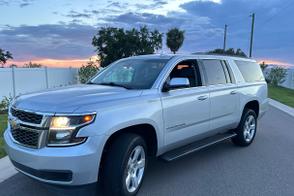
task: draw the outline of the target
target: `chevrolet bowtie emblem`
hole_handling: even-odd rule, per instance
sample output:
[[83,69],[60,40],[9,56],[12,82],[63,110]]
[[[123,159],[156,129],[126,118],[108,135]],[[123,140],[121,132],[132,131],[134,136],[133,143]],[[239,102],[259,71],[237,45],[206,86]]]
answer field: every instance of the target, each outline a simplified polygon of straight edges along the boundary
[[12,129],[17,129],[19,125],[18,121],[16,121],[18,120],[14,118],[10,118],[9,121],[10,125]]

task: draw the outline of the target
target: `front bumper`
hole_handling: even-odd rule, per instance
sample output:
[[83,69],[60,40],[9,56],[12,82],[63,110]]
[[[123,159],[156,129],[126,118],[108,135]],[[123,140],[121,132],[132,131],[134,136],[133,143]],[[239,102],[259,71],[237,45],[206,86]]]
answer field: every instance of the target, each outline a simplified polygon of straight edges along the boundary
[[105,135],[89,137],[86,142],[80,145],[69,147],[46,147],[39,149],[34,149],[22,146],[14,143],[11,136],[9,127],[4,133],[5,147],[7,153],[17,170],[26,175],[43,182],[60,185],[83,185],[96,182],[98,178],[99,166],[101,156],[105,137]]

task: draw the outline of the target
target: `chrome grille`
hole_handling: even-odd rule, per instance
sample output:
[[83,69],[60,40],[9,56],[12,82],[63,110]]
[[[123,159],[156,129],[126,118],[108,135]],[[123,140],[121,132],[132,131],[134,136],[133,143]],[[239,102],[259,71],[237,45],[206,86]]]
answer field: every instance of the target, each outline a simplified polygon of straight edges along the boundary
[[39,141],[40,131],[35,130],[31,129],[23,128],[19,127],[21,128],[12,129],[11,132],[12,135],[15,141],[23,145],[30,147],[37,148],[38,146]]
[[30,112],[23,111],[21,110],[17,110],[13,108],[11,108],[11,111],[10,111],[12,115],[13,116],[24,122],[36,124],[40,124],[42,121],[43,116],[42,115]]

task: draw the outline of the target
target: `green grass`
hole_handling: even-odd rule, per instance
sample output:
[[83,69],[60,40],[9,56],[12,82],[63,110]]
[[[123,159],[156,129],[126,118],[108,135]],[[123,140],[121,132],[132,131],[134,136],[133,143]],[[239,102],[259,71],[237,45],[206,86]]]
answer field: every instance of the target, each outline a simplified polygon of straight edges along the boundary
[[3,138],[4,130],[6,129],[7,123],[7,115],[5,114],[0,114],[0,158],[4,157],[6,154],[6,153],[4,149],[4,142]]
[[275,100],[287,105],[291,107],[294,107],[294,90],[285,88],[283,87],[277,87],[271,86],[269,85],[268,87],[269,97]]

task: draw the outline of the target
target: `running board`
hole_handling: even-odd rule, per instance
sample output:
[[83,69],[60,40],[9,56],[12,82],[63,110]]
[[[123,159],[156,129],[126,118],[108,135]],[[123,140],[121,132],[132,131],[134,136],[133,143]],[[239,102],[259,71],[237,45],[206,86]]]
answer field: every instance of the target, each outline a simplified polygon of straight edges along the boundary
[[166,161],[172,161],[180,158],[184,156],[200,150],[204,148],[208,147],[215,144],[231,138],[237,135],[236,133],[227,133],[223,134],[220,134],[210,137],[204,139],[187,145],[174,150],[168,152],[162,155],[161,158]]

